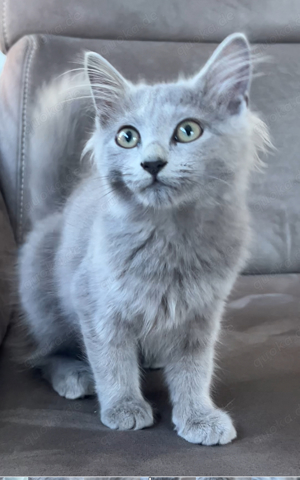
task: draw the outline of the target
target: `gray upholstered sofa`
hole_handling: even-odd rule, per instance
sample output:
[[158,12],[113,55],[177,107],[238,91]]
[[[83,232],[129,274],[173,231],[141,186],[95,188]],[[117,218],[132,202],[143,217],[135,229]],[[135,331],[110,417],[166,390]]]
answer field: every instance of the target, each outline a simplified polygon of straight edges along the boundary
[[[296,0],[163,0],[0,0],[0,44],[7,58],[0,80],[0,331],[2,344],[0,350],[0,474],[5,475],[299,475],[300,403],[300,172],[300,2]],[[10,298],[8,272],[13,263],[13,250],[22,242],[28,226],[27,218],[31,202],[27,168],[32,130],[32,104],[38,88],[46,81],[78,65],[78,55],[85,49],[95,50],[107,58],[130,79],[164,80],[176,77],[180,72],[191,73],[197,71],[218,43],[228,34],[235,31],[243,31],[262,53],[271,59],[260,67],[264,74],[253,82],[251,103],[263,116],[270,128],[276,151],[266,159],[267,170],[254,174],[249,199],[253,215],[253,239],[252,254],[246,270],[237,283],[228,305],[218,362],[219,366],[214,390],[217,404],[230,410],[237,424],[238,439],[225,447],[201,447],[189,444],[178,437],[172,429],[167,393],[159,371],[146,373],[144,387],[147,396],[159,412],[157,424],[153,428],[136,432],[113,432],[100,424],[96,399],[91,398],[72,402],[59,397],[48,386],[25,369],[14,364],[12,344],[14,333],[11,323],[13,310]],[[50,138],[45,148],[52,148]]]

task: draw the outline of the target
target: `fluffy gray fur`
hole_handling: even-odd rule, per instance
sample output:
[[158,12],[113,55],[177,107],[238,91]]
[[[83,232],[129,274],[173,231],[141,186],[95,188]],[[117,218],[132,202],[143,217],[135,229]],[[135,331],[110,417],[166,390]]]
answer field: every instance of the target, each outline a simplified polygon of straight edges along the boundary
[[[65,97],[71,83],[81,99],[64,102],[61,109],[38,126],[33,139],[38,135],[40,148],[32,148],[30,163],[32,196],[37,199],[31,212],[32,228],[21,251],[19,266],[19,289],[25,321],[37,345],[34,360],[59,394],[68,398],[79,398],[96,391],[101,407],[101,421],[110,428],[123,430],[144,428],[153,424],[152,408],[144,398],[140,386],[140,357],[146,366],[163,367],[173,407],[172,419],[178,434],[189,442],[206,445],[225,444],[235,439],[236,432],[229,415],[214,405],[210,393],[214,362],[214,351],[225,301],[239,272],[246,262],[249,237],[249,217],[246,199],[250,171],[258,164],[258,153],[266,149],[268,134],[265,125],[247,106],[251,73],[250,47],[244,34],[234,34],[225,39],[201,71],[193,77],[172,83],[150,85],[130,83],[105,60],[94,52],[87,53],[85,59],[85,75],[64,79],[44,88],[37,107],[38,116]],[[95,110],[95,129],[85,149],[81,168],[77,155],[68,155],[69,140],[74,138],[83,105]],[[186,118],[198,120],[204,130],[202,136],[191,143],[176,143],[173,130]],[[86,175],[79,181],[71,174],[71,188],[56,188],[55,195],[43,196],[44,191],[61,172],[72,169],[72,164],[83,169]],[[132,125],[140,132],[141,141],[134,149],[121,148],[114,139],[123,125]],[[141,163],[155,160],[167,162],[154,183],[150,174],[141,167]],[[47,153],[45,146],[51,143],[53,149]]]

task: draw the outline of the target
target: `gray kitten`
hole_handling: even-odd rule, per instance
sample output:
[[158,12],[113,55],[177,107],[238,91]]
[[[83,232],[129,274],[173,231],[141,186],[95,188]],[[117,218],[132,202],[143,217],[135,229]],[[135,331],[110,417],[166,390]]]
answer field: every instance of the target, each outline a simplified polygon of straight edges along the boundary
[[[133,85],[97,53],[88,52],[85,57],[85,76],[78,88],[87,97],[92,98],[95,115],[94,131],[84,150],[91,158],[80,163],[80,155],[69,148],[75,138],[83,104],[89,109],[90,99],[68,102],[52,116],[49,106],[59,102],[73,78],[44,89],[36,116],[42,118],[43,109],[48,112],[47,121],[40,122],[32,136],[30,167],[30,184],[35,201],[31,213],[33,227],[21,251],[19,267],[19,290],[26,323],[37,345],[34,363],[42,368],[45,376],[60,395],[74,399],[96,392],[101,406],[101,422],[112,429],[139,429],[153,425],[152,408],[144,398],[140,386],[140,357],[145,366],[162,367],[169,387],[173,410],[172,420],[179,435],[190,442],[204,445],[225,444],[236,438],[236,431],[228,414],[215,406],[209,394],[214,364],[214,351],[225,301],[239,272],[246,262],[249,234],[249,218],[246,197],[250,171],[258,164],[258,152],[265,150],[269,141],[266,126],[248,107],[251,66],[249,44],[243,34],[234,34],[224,40],[197,76],[173,83]],[[86,169],[81,181],[72,173],[66,186],[59,174],[72,169]],[[88,95],[83,80],[88,81]]]

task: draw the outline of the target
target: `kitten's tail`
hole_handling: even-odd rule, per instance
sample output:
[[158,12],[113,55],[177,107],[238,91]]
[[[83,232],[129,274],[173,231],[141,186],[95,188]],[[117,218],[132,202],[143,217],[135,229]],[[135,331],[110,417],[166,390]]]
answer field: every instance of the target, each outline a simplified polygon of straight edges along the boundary
[[84,73],[75,75],[65,74],[48,84],[44,85],[38,93],[33,112],[33,119],[29,129],[29,187],[31,198],[29,209],[29,219],[34,222],[58,210],[64,203],[81,177],[90,167],[88,162],[81,162],[81,154],[88,137],[92,133],[94,122],[94,109],[87,78]]

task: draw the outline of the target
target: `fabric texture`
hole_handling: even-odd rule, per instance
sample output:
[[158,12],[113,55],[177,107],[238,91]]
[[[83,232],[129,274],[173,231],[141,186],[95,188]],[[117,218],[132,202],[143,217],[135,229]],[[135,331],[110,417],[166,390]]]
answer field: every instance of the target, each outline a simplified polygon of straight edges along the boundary
[[[297,475],[299,471],[300,385],[300,346],[299,305],[300,275],[269,275],[265,276],[243,276],[239,278],[228,306],[218,356],[214,394],[217,405],[230,411],[237,426],[238,438],[231,444],[220,447],[204,447],[190,444],[177,436],[171,425],[171,411],[161,371],[146,372],[144,383],[144,392],[157,411],[158,420],[156,425],[146,430],[122,432],[110,430],[99,422],[99,407],[95,398],[72,401],[59,397],[47,384],[20,366],[15,366],[10,357],[14,354],[8,338],[2,348],[0,362],[0,383],[2,392],[0,398],[0,462],[2,475],[98,475],[173,475],[225,475],[240,476],[249,474],[258,475]],[[11,332],[11,342],[15,338]]]

